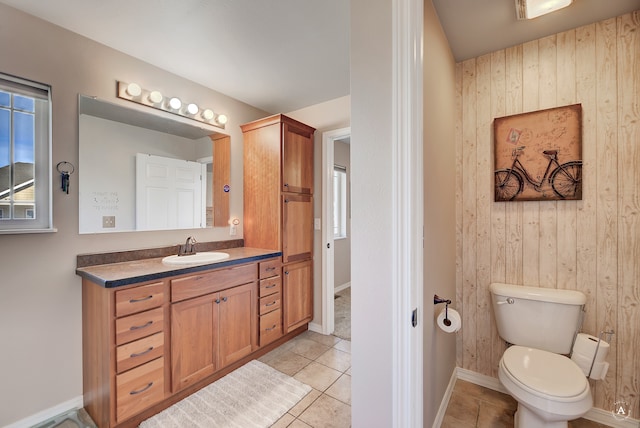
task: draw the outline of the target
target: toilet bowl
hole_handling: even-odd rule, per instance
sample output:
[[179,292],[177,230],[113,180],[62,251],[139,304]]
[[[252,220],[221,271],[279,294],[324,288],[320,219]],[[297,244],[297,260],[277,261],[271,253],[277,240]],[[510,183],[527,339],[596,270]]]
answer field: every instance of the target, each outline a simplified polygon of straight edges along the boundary
[[583,372],[577,364],[565,356],[542,350],[523,346],[514,345],[508,348],[504,353],[500,361],[498,375],[502,384],[518,403],[518,409],[514,418],[516,428],[542,427],[553,428],[567,428],[567,421],[583,416],[593,405],[592,397],[588,381]]

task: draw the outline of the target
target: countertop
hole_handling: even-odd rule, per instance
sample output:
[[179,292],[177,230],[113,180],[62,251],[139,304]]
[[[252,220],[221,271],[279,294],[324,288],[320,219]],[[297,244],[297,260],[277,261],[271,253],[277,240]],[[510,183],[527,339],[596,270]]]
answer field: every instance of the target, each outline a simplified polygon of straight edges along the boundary
[[275,257],[279,257],[283,254],[279,251],[242,247],[217,250],[230,254],[228,258],[217,262],[200,264],[190,264],[177,266],[164,264],[161,257],[82,267],[76,269],[76,274],[91,281],[100,286],[107,288],[111,288],[164,278],[172,276],[231,266]]

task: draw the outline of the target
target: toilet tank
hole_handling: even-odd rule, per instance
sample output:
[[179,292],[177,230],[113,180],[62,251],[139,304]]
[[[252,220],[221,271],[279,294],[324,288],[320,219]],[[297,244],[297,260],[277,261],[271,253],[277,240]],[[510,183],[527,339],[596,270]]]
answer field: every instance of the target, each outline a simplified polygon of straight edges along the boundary
[[512,344],[530,347],[560,354],[569,354],[576,334],[581,326],[583,306],[586,302],[586,296],[579,291],[542,288],[499,283],[491,283],[490,288],[492,303],[499,335],[506,341]]

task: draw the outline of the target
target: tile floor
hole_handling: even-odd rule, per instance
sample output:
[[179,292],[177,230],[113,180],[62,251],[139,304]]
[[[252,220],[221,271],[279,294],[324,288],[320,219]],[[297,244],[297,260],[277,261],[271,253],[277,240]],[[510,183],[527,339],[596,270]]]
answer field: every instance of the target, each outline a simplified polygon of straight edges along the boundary
[[[514,423],[513,416],[517,407],[517,403],[511,396],[468,382],[458,379],[456,383],[445,414],[441,428],[512,428]],[[584,419],[578,419],[569,422],[569,428],[603,428],[608,426]]]
[[328,336],[313,332],[307,331],[260,358],[260,361],[312,387],[312,391],[277,422],[273,426],[273,428],[347,428],[351,426],[351,342],[334,336]]

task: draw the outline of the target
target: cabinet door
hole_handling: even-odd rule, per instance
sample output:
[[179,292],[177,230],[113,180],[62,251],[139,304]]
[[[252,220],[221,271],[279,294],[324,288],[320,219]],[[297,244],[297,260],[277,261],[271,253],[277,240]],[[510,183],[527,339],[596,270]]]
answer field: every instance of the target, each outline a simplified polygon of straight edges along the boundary
[[283,298],[285,311],[284,312],[284,319],[285,333],[290,332],[308,322],[313,318],[313,289],[312,260],[291,264],[283,267],[283,288],[284,294]]
[[283,262],[287,263],[311,258],[313,249],[313,200],[311,196],[307,195],[297,195],[287,194],[283,196],[283,245],[282,249],[283,255]]
[[282,154],[283,158],[282,169],[282,191],[307,194],[313,194],[313,133],[306,129],[300,129],[288,123],[283,123],[283,131]]
[[257,346],[257,288],[256,283],[245,284],[220,292],[219,317],[219,338],[218,367],[222,368],[250,354]]
[[171,310],[171,334],[172,376],[172,390],[176,392],[214,373],[217,369],[218,318],[219,306],[219,293],[215,293],[173,304]]

